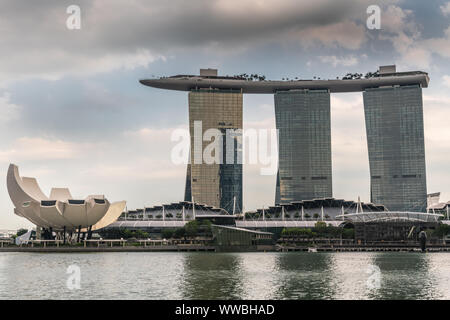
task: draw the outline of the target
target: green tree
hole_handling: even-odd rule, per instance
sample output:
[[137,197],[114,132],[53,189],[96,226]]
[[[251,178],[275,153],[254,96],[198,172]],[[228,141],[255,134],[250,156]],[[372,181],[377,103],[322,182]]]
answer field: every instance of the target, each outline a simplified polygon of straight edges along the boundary
[[166,239],[168,239],[172,238],[175,232],[173,229],[163,229],[162,232],[162,237]]
[[177,228],[174,233],[173,236],[178,239],[184,237],[185,235],[185,229],[183,228]]
[[132,232],[132,231],[128,229],[124,229],[123,231],[123,235],[122,233],[124,239],[128,239],[134,237],[134,232]]
[[315,223],[315,228],[325,229],[327,226],[326,222],[320,221],[319,221]]
[[193,237],[197,235],[199,227],[199,223],[195,220],[188,222],[184,227],[186,235],[186,236]]
[[282,231],[281,235],[284,236],[294,236],[310,238],[312,234],[312,232],[310,228],[284,228]]
[[434,230],[433,235],[440,237],[443,237],[449,234],[450,232],[450,226],[445,224],[439,224],[437,228]]
[[149,234],[148,233],[141,230],[138,230],[134,232],[134,237],[136,237],[138,239],[145,239],[149,238]]
[[354,229],[352,228],[344,228],[342,232],[342,238],[347,239],[354,239]]
[[28,232],[28,229],[22,228],[21,228],[17,230],[16,237],[18,237]]

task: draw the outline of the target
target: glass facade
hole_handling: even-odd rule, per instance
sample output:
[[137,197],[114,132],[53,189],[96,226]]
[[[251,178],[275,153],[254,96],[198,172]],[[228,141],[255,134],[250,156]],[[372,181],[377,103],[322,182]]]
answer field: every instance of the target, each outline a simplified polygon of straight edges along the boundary
[[[234,142],[230,151],[227,147],[231,143],[227,144],[228,132],[243,128],[243,95],[240,91],[232,90],[197,90],[189,92],[189,123],[191,139],[191,163],[188,167],[187,181],[186,183],[185,200],[190,201],[186,196],[193,196],[195,202],[225,209],[229,212],[233,211],[234,198],[236,198],[236,209],[242,209],[242,163],[239,159],[242,148],[242,132],[231,135]],[[201,158],[205,149],[213,141],[203,141],[201,147],[195,146],[194,137],[194,122],[201,122],[202,135],[210,128],[218,129],[222,133],[223,153],[218,155],[222,163],[195,163],[195,159]],[[233,155],[233,162],[227,161],[227,153]]]
[[275,106],[276,126],[279,131],[279,171],[277,177],[276,200],[277,204],[320,198],[332,198],[331,130],[330,125],[330,95],[328,90],[292,90],[275,92]]
[[379,204],[383,204],[391,211],[412,211],[425,212],[427,200],[423,113],[422,88],[418,85],[366,89],[363,94],[371,180],[371,202]]
[[[186,178],[185,187],[185,192],[184,201],[190,202],[192,201],[191,184],[191,164],[189,163],[187,166]],[[190,159],[188,160],[190,161]]]
[[[229,213],[233,213],[234,201],[234,197],[236,197],[236,212],[240,212],[242,208],[242,158],[242,132],[234,135],[229,134],[227,135],[226,129],[221,128],[222,135],[227,138],[223,140],[223,150],[227,150],[227,151],[233,160],[230,164],[226,160],[227,154],[223,152],[222,159],[222,163],[219,168],[219,177],[220,185],[219,183],[220,193],[220,208],[226,209]],[[232,139],[233,141],[231,150],[226,149],[227,139]]]

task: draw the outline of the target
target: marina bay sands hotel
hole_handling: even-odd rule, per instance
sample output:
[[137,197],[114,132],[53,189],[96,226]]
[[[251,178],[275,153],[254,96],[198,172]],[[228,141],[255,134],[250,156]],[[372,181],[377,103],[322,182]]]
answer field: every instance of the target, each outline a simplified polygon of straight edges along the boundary
[[[427,196],[422,91],[429,83],[428,74],[420,71],[406,72],[397,72],[395,66],[382,66],[376,73],[347,77],[340,80],[304,80],[270,81],[262,77],[232,76],[218,76],[216,69],[201,69],[199,75],[182,75],[139,81],[143,84],[151,87],[189,92],[189,124],[191,139],[191,160],[211,142],[203,142],[203,148],[194,147],[194,122],[202,121],[202,133],[211,128],[216,128],[225,134],[225,129],[243,129],[243,94],[274,94],[276,126],[279,131],[279,166],[275,200],[276,204],[280,204],[312,199],[332,197],[332,172],[330,106],[330,93],[351,92],[363,92],[364,109],[370,168],[370,194],[372,203],[385,205],[389,211],[414,211],[425,212]],[[190,201],[192,197],[197,202],[231,211],[233,200],[242,209],[242,164],[209,164],[192,162],[188,167],[185,200]]]

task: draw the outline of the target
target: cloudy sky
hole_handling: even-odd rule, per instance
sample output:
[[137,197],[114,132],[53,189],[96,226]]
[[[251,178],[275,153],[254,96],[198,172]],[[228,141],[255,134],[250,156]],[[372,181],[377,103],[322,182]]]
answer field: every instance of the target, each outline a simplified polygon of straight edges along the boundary
[[[0,173],[5,179],[9,162],[19,165],[23,176],[37,176],[44,193],[54,187],[70,187],[74,196],[102,193],[112,201],[127,200],[129,209],[182,200],[186,167],[171,163],[171,133],[178,128],[188,128],[187,96],[185,92],[165,91],[142,86],[137,80],[156,76],[197,73],[200,67],[218,68],[220,74],[259,73],[271,79],[291,77],[332,79],[353,72],[377,71],[379,65],[396,64],[399,71],[420,70],[428,72],[431,78],[430,87],[424,90],[424,107],[428,192],[442,191],[442,200],[450,200],[449,172],[450,132],[450,1],[437,1],[261,0],[173,0],[169,1],[69,0],[1,0],[0,6]],[[369,200],[369,171],[362,94],[332,94],[333,189],[336,198]],[[244,170],[244,209],[273,205],[276,176],[261,176],[258,165],[245,165]],[[246,95],[244,99],[244,128],[274,128],[273,96],[269,95]],[[0,187],[0,230],[31,226],[27,221],[14,215],[4,182]],[[370,30],[366,27],[367,7],[375,4],[381,8],[381,30]],[[74,4],[81,8],[81,30],[70,30],[66,27],[67,7]]]

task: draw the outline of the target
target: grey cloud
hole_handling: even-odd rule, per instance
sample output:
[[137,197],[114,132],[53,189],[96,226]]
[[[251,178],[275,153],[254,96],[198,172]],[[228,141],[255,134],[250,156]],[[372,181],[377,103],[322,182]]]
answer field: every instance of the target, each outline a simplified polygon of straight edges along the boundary
[[[95,73],[128,66],[145,66],[164,55],[173,54],[179,49],[206,47],[212,44],[219,44],[230,51],[240,47],[250,48],[255,43],[279,41],[294,38],[298,43],[303,39],[299,31],[307,29],[309,34],[316,27],[324,27],[351,21],[359,21],[353,26],[363,28],[366,15],[366,7],[374,1],[326,0],[307,1],[283,0],[262,2],[249,0],[245,1],[216,0],[212,1],[191,0],[153,1],[136,0],[129,2],[118,1],[86,0],[77,1],[82,11],[82,30],[68,31],[65,24],[67,18],[66,9],[73,1],[56,1],[45,0],[28,2],[18,0],[0,3],[0,77],[20,77],[37,75],[41,77],[56,78],[67,73]],[[328,45],[334,34],[320,34],[317,40]],[[345,37],[355,37],[350,31],[347,35],[341,35],[338,40],[345,42]]]

